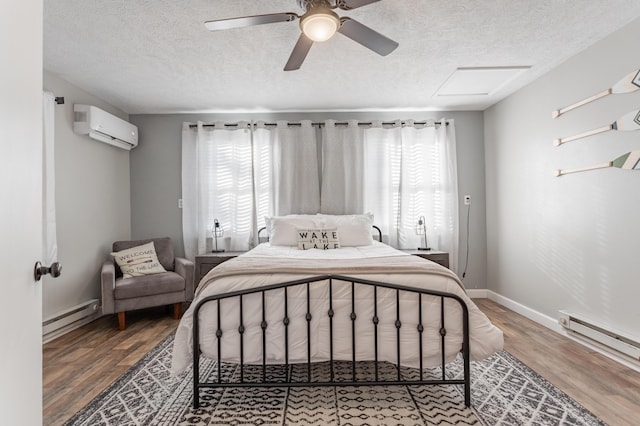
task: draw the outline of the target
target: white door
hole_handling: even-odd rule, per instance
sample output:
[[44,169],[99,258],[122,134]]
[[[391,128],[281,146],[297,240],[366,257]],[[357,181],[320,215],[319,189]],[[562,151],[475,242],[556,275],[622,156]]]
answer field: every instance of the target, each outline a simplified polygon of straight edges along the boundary
[[42,257],[42,68],[43,0],[0,0],[0,87],[0,293],[2,300],[0,317],[0,424],[34,426],[42,425],[42,338],[41,283],[36,283],[33,274],[34,264]]

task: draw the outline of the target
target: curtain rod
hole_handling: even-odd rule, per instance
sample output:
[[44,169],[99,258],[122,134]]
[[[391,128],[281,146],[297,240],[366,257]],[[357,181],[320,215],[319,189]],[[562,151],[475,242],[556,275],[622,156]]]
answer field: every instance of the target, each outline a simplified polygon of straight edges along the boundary
[[[369,126],[373,125],[373,122],[358,122],[358,126]],[[238,123],[234,123],[226,124],[225,122],[224,127],[237,127],[240,125]],[[325,123],[319,122],[312,122],[311,125],[321,127],[325,125]],[[391,126],[396,124],[396,122],[383,122],[380,124],[387,126]],[[426,121],[419,122],[417,121],[413,124],[422,125],[427,125],[430,123]],[[264,126],[271,127],[277,126],[277,123],[264,123]],[[297,122],[292,123],[288,123],[287,126],[301,126],[301,123]],[[343,126],[348,125],[348,122],[336,122],[333,124]],[[203,124],[203,127],[215,127],[215,124]],[[443,124],[439,121],[433,122],[434,126]],[[196,128],[198,124],[190,124],[189,127],[192,128]],[[400,121],[400,125],[403,126],[406,124],[406,121]],[[449,126],[449,123],[445,121],[445,125]]]

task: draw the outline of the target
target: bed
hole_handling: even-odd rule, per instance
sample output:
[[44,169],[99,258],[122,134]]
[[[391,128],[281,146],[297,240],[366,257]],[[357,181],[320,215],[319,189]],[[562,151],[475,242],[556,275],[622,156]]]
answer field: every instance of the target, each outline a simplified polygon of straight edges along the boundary
[[[200,389],[211,387],[405,385],[451,384],[464,386],[465,405],[470,405],[470,360],[482,360],[503,347],[503,335],[471,301],[458,277],[451,271],[433,262],[401,252],[371,238],[371,218],[364,215],[347,215],[347,227],[340,225],[345,216],[320,219],[314,214],[312,223],[286,217],[286,227],[268,222],[271,241],[214,268],[200,281],[193,302],[181,320],[174,340],[172,372],[179,375],[193,365],[194,407],[199,405]],[[322,241],[321,248],[334,243],[335,249],[298,249],[299,240],[290,236],[302,230],[338,230],[335,242]],[[199,369],[201,356],[220,361],[212,381],[201,381]],[[445,373],[447,364],[455,359],[458,354],[462,355],[464,370],[463,379],[448,379]],[[232,381],[223,381],[222,362],[238,364],[239,377]],[[441,377],[423,377],[424,368],[441,366]],[[269,366],[284,366],[284,375],[275,379],[267,373]],[[397,374],[381,376],[379,369],[382,364],[395,366]],[[356,366],[364,361],[372,364],[369,373],[362,375]],[[347,377],[334,371],[337,364],[347,362]],[[327,375],[316,375],[316,365],[326,365]],[[403,374],[401,367],[415,369],[416,374]],[[359,233],[353,231],[354,222],[359,226]]]

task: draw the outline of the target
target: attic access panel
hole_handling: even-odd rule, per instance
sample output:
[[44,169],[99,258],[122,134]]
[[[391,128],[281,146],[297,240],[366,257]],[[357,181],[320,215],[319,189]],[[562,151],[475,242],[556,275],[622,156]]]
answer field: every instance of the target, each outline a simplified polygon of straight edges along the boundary
[[464,67],[456,69],[436,92],[434,96],[458,96],[481,95],[491,95],[504,87],[531,67],[527,66],[515,66],[513,67]]

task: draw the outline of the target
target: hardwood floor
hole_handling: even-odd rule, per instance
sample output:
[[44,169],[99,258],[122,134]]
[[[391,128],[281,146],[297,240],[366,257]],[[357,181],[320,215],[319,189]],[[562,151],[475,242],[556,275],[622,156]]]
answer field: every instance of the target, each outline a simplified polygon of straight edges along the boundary
[[[87,404],[99,393],[134,364],[146,353],[175,329],[178,323],[168,310],[161,308],[127,313],[127,330],[118,331],[116,316],[104,317],[43,346],[44,425],[60,425]],[[611,426],[637,425],[640,412],[640,374],[582,346],[487,299],[474,299],[477,305],[505,333],[505,349],[602,419]]]
[[487,299],[474,299],[476,303],[495,325],[502,329],[505,335],[505,349],[546,379],[555,385],[611,426],[637,425],[640,412],[640,373],[626,367],[606,357],[517,314]]
[[105,316],[97,320],[44,345],[43,352],[43,425],[60,425],[85,406],[99,393],[125,372],[163,339],[177,328],[178,321],[173,319],[172,310],[163,307],[127,313],[127,329],[119,331],[116,315]]

